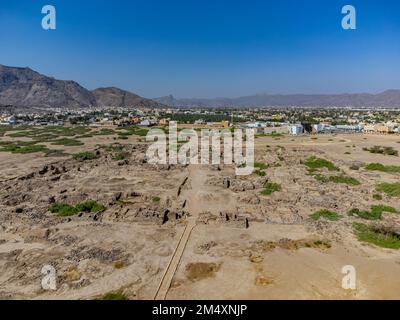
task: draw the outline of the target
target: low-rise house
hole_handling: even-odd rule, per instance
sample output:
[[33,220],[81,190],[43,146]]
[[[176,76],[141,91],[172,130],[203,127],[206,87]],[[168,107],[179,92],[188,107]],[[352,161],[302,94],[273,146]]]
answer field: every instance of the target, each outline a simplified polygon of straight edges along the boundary
[[297,124],[293,125],[290,125],[289,128],[289,133],[293,135],[300,135],[304,133],[304,129],[303,125]]
[[374,133],[376,132],[375,127],[375,125],[369,124],[368,124],[364,126],[363,132],[366,133]]

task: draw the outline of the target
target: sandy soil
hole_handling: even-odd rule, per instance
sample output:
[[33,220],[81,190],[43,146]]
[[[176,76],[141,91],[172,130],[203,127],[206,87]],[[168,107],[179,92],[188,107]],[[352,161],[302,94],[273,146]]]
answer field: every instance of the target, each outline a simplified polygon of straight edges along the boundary
[[[115,141],[109,137],[86,138],[84,147],[63,148],[70,154],[85,150],[99,151],[99,159],[83,163],[69,158],[45,158],[41,154],[19,155],[0,153],[0,299],[97,299],[110,292],[120,292],[132,299],[400,299],[400,252],[359,242],[353,233],[352,222],[364,222],[346,214],[350,209],[356,207],[365,209],[379,202],[400,209],[400,199],[385,196],[381,202],[372,199],[376,183],[399,181],[399,175],[368,171],[362,168],[363,164],[375,162],[400,166],[399,158],[368,153],[362,148],[380,145],[400,149],[400,136],[348,135],[327,135],[316,138],[286,136],[276,139],[265,137],[256,139],[256,161],[268,164],[265,177],[258,176],[236,177],[232,166],[152,166],[146,163],[144,155],[147,146],[134,136],[123,142],[129,151],[128,161],[116,161],[103,149],[99,149],[98,144],[109,145]],[[359,180],[362,185],[356,186],[320,182],[307,174],[304,161],[313,155],[332,161],[343,173]],[[58,217],[48,211],[52,203],[61,202],[73,205],[86,200],[96,200],[107,208],[99,214],[88,213],[70,217]],[[41,288],[41,268],[47,264],[54,266],[57,272],[58,290],[46,291]],[[342,289],[342,268],[352,264],[357,270],[357,290]],[[340,221],[312,220],[309,215],[323,208],[335,211],[344,216]],[[281,184],[282,190],[269,196],[262,195],[261,191],[267,180]],[[382,222],[400,228],[400,214],[385,215]],[[355,164],[360,166],[359,170],[350,169]]]

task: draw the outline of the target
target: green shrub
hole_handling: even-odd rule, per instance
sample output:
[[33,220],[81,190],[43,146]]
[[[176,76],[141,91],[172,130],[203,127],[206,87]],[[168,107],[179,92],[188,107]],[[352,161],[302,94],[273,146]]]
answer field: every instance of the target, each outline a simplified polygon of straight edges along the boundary
[[67,204],[61,203],[54,203],[49,209],[49,210],[51,213],[55,213],[59,216],[63,217],[72,216],[78,213],[78,210],[73,206]]
[[390,206],[384,205],[373,205],[372,207],[371,205],[371,210],[374,211],[378,211],[392,213],[396,213],[398,212],[397,209],[394,208]]
[[373,197],[374,200],[382,200],[383,199],[382,195],[378,194],[374,194]]
[[52,205],[49,209],[50,212],[56,214],[61,217],[66,217],[75,215],[82,212],[91,213],[97,213],[102,211],[105,210],[105,207],[95,201],[91,200],[84,202],[76,205],[76,206],[69,205],[64,203],[56,203]]
[[384,165],[379,163],[372,163],[364,167],[368,170],[373,171],[378,171],[390,173],[400,173],[400,166],[389,165],[387,166]]
[[97,213],[102,211],[106,208],[104,206],[100,204],[93,200],[89,200],[89,201],[84,202],[77,205],[76,208],[78,211],[79,212],[84,212]]
[[261,170],[255,170],[255,173],[258,175],[262,177],[266,176],[266,172]]
[[331,221],[337,221],[341,219],[343,217],[337,213],[326,209],[322,209],[322,210],[316,212],[310,216],[312,219],[317,221],[322,218],[324,218]]
[[310,169],[308,170],[314,171],[319,169],[326,168],[330,171],[338,171],[339,169],[331,162],[327,160],[315,157],[310,157],[310,158],[306,160],[305,165]]
[[352,216],[357,216],[363,219],[370,220],[379,220],[381,219],[384,212],[391,213],[397,213],[396,209],[392,207],[384,205],[374,205],[372,206],[371,207],[371,211],[364,210],[360,210],[357,208],[352,209],[349,211],[349,215]]
[[112,159],[115,161],[121,161],[126,160],[127,157],[127,153],[123,152],[119,152],[121,153],[117,153],[115,156],[114,155]]
[[259,162],[255,162],[254,164],[254,168],[262,170],[268,169],[269,165],[268,167],[268,164],[261,163]]
[[318,173],[310,173],[310,175],[314,177],[317,181],[319,181],[323,183],[327,183],[330,182],[335,183],[346,184],[356,186],[361,184],[358,180],[352,177],[347,176],[343,175],[337,176],[330,176],[328,177]]
[[343,184],[353,185],[354,186],[362,184],[356,179],[355,178],[343,175],[339,175],[341,176],[333,176],[329,177],[329,181],[331,182]]
[[75,160],[84,161],[92,160],[100,158],[98,157],[100,156],[96,154],[91,152],[82,152],[80,153],[74,154],[73,157]]
[[377,186],[376,189],[378,192],[382,192],[392,197],[400,197],[400,184],[399,182],[397,183],[382,183]]
[[62,157],[69,156],[69,154],[65,153],[64,150],[49,150],[45,152],[45,157]]
[[349,211],[349,215],[352,216],[357,216],[363,219],[370,220],[377,220],[381,219],[382,213],[381,211],[373,211],[359,210],[358,208],[354,208]]
[[159,197],[153,197],[152,201],[156,203],[159,203],[161,200],[161,198]]
[[400,238],[399,234],[387,228],[374,226],[369,226],[364,224],[358,223],[354,223],[353,226],[354,231],[359,241],[373,244],[380,247],[392,249],[400,249]]
[[271,183],[269,182],[264,185],[264,190],[262,192],[263,195],[270,195],[274,193],[275,192],[277,192],[281,191],[281,185],[276,183]]
[[368,148],[363,148],[364,151],[369,151],[370,153],[377,154],[389,155],[394,156],[398,156],[398,151],[393,148],[393,147],[375,146],[374,147]]

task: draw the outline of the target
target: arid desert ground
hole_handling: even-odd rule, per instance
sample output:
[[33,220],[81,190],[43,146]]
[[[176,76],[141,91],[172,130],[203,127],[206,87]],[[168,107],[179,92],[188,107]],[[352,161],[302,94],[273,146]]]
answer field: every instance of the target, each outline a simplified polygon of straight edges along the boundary
[[[0,152],[0,299],[106,299],[113,295],[128,299],[400,299],[400,195],[397,188],[400,174],[397,170],[375,170],[367,165],[378,164],[392,168],[400,165],[399,156],[367,151],[375,145],[400,150],[400,135],[326,135],[294,137],[287,135],[261,136],[255,139],[255,157],[257,170],[250,176],[235,176],[234,166],[214,165],[150,165],[146,160],[147,144],[142,136],[133,134],[120,140],[111,132],[103,135],[86,136],[78,139],[83,145],[57,146],[45,141],[40,144],[51,150],[60,149],[57,157],[45,156],[43,152],[25,153]],[[52,265],[57,273],[57,290],[44,290],[41,286],[43,265]],[[347,265],[355,266],[357,280],[356,290],[345,290],[342,286],[342,268]],[[13,136],[8,132],[1,138],[1,142],[30,141],[29,135]]]

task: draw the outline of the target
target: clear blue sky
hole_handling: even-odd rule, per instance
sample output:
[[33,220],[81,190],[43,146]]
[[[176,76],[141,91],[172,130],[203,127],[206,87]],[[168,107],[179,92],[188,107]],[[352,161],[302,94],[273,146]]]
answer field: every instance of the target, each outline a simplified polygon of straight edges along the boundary
[[[48,0],[44,1],[28,0],[0,0],[0,64],[15,66],[28,66],[42,73],[62,79],[73,79],[90,89],[102,86],[117,86],[148,97],[156,97],[171,94],[180,97],[210,97],[225,96],[232,97],[260,93],[314,93],[377,92],[389,89],[400,89],[400,0],[351,0],[347,1],[329,0],[183,0],[112,0]],[[57,31],[44,31],[41,27],[41,7],[46,4],[54,4],[57,10]],[[341,7],[346,4],[353,4],[357,10],[357,31],[344,31],[341,27]]]

